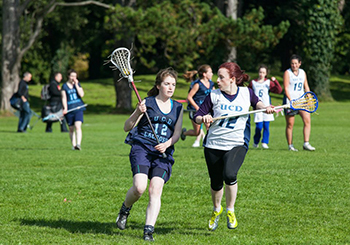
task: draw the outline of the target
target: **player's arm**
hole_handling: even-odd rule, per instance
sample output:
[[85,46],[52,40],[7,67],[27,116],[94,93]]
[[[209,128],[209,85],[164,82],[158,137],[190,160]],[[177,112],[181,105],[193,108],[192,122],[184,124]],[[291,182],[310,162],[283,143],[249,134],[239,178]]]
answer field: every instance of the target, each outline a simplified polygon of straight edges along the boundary
[[199,89],[199,85],[200,84],[196,83],[189,92],[187,98],[188,102],[194,107],[196,111],[200,108],[199,107],[195,102],[193,98],[195,94],[196,94]]
[[201,105],[199,109],[195,114],[193,119],[195,123],[199,124],[204,123],[209,124],[213,122],[211,112],[212,114],[212,109],[213,105],[211,99],[211,94],[209,94],[205,99]]
[[66,114],[68,109],[66,108],[68,108],[67,105],[67,99],[65,90],[61,90],[61,96],[63,108],[63,114]]
[[305,92],[309,92],[310,90],[308,83],[307,76],[305,72],[305,76],[304,87]]
[[283,79],[283,83],[286,97],[290,100],[291,100],[289,92],[289,83],[290,85],[289,75],[288,71],[285,71],[284,74]]
[[124,125],[124,131],[127,132],[134,128],[141,118],[146,110],[145,100],[144,100],[140,103],[138,103],[138,104],[134,111],[126,121]]
[[177,120],[177,123],[176,123],[173,135],[169,140],[163,143],[161,143],[155,146],[155,149],[162,153],[164,153],[168,147],[175,144],[179,139],[181,135],[182,129],[183,113],[183,109],[182,109]]
[[270,92],[274,93],[279,94],[282,92],[282,88],[279,83],[277,79],[275,77],[271,77],[270,90]]

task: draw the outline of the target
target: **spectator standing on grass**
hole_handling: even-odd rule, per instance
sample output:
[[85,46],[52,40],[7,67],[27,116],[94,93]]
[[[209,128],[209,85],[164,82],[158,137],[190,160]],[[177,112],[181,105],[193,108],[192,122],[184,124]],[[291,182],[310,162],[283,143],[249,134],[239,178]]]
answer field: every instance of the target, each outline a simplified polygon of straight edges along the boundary
[[[84,95],[84,91],[80,84],[77,76],[77,72],[72,69],[68,71],[68,80],[62,87],[61,93],[62,95],[63,113],[68,124],[69,128],[69,133],[73,149],[74,150],[81,150],[82,132],[81,128],[83,121],[83,111],[86,110],[82,98]],[[67,112],[68,110],[74,110],[68,113]]]
[[[256,96],[266,105],[271,105],[271,99],[269,95],[269,92],[280,94],[283,91],[279,83],[275,77],[271,77],[271,79],[267,79],[268,71],[268,67],[262,64],[259,68],[259,77],[256,79],[251,81],[248,87],[253,89]],[[268,149],[270,131],[269,130],[270,121],[274,121],[274,117],[272,114],[268,114],[261,112],[254,114],[254,121],[256,125],[254,137],[253,136],[254,142],[253,147],[258,148],[261,136],[261,132],[263,129],[262,146],[263,149]]]
[[[50,82],[49,91],[50,98],[49,101],[49,105],[51,108],[51,113],[55,113],[59,111],[63,108],[62,101],[62,95],[61,90],[60,83],[62,80],[62,75],[59,71],[54,74],[54,79]],[[68,132],[65,119],[64,117],[60,124],[61,130],[61,132]],[[48,121],[46,127],[46,131],[44,132],[51,133],[52,131],[52,123],[54,122]]]
[[223,63],[219,68],[218,73],[217,85],[219,89],[214,90],[207,96],[194,116],[195,122],[199,124],[204,123],[212,123],[203,142],[205,157],[210,179],[211,194],[213,205],[213,211],[208,225],[209,231],[213,231],[217,230],[219,218],[223,211],[221,204],[224,191],[224,182],[225,184],[227,226],[230,230],[236,228],[238,224],[234,211],[234,207],[238,190],[237,183],[237,174],[245,158],[248,148],[250,137],[250,115],[241,116],[223,119],[213,122],[213,118],[232,114],[236,112],[248,112],[251,105],[255,109],[266,109],[266,113],[274,113],[273,105],[265,106],[254,93],[252,89],[243,86],[244,82],[248,82],[249,76],[245,74],[237,64],[232,62]]
[[[201,65],[198,69],[198,71],[194,70],[195,71],[188,71],[183,75],[187,82],[191,82],[190,89],[187,97],[188,103],[189,117],[191,120],[193,127],[194,128],[187,131],[185,127],[182,130],[181,139],[185,140],[186,136],[197,136],[197,137],[192,147],[200,147],[200,141],[201,137],[204,137],[203,125],[196,124],[193,120],[193,116],[195,112],[199,109],[199,107],[203,102],[205,98],[210,92],[214,88],[214,84],[211,80],[213,75],[212,68],[208,65]],[[206,129],[210,126],[207,124]],[[198,80],[196,78],[198,74]]]
[[[289,104],[292,99],[296,99],[303,95],[306,92],[311,91],[308,84],[306,72],[300,68],[301,64],[301,57],[295,54],[290,57],[290,68],[284,72],[283,81],[284,79],[285,96],[284,94],[283,104]],[[303,129],[304,141],[303,150],[313,151],[316,149],[309,142],[311,130],[311,120],[310,113],[302,110],[294,110],[289,108],[284,110],[285,114],[286,122],[286,137],[288,145],[290,151],[298,151],[293,144],[293,130],[295,119],[295,115],[300,114],[304,125]]]
[[[126,229],[126,222],[133,204],[137,202],[147,188],[149,178],[149,203],[146,212],[146,218],[143,238],[147,241],[153,241],[154,227],[160,210],[162,190],[164,185],[170,178],[174,161],[173,157],[174,149],[174,144],[179,140],[181,133],[183,114],[182,104],[171,99],[175,90],[177,78],[177,72],[171,68],[167,68],[158,72],[154,86],[148,93],[148,97],[138,104],[136,109],[125,123],[124,128],[125,131],[130,131],[125,142],[131,145],[131,149],[129,157],[133,176],[133,185],[128,191],[119,212],[116,222],[118,228],[122,230]],[[160,143],[158,144],[145,114],[146,110]],[[162,156],[165,152],[166,157]]]
[[23,74],[23,78],[20,82],[18,86],[18,90],[17,93],[18,97],[20,97],[23,103],[20,112],[18,127],[17,132],[22,133],[26,132],[28,126],[30,121],[31,115],[31,111],[29,101],[28,83],[30,82],[32,78],[32,74],[30,72],[26,72]]

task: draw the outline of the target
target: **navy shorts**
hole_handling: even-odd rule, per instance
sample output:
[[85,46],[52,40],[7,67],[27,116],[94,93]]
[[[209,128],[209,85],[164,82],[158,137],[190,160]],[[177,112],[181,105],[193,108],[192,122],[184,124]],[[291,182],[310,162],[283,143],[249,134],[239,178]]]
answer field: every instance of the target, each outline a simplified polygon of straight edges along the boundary
[[78,111],[74,111],[67,114],[65,116],[68,126],[74,126],[74,123],[77,121],[81,121],[83,124],[83,111],[81,110],[76,110]]
[[172,166],[174,162],[172,155],[168,154],[166,158],[162,158],[162,156],[160,153],[152,152],[139,143],[135,142],[132,146],[129,156],[130,161],[132,170],[134,175],[138,173],[143,173],[147,175],[150,180],[154,177],[160,177],[164,180],[165,184],[170,178],[172,170]]
[[298,110],[294,110],[290,108],[286,108],[288,109],[284,109],[284,114],[288,116],[294,116],[300,113],[299,112]]

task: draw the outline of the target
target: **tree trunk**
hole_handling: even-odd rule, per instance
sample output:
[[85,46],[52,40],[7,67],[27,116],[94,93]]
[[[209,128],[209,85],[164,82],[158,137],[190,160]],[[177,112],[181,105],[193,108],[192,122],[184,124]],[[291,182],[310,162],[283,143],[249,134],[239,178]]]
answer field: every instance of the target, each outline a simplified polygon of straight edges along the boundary
[[[240,0],[228,0],[227,3],[226,13],[226,17],[231,18],[235,20],[237,20],[238,14],[238,1]],[[230,47],[229,50],[230,53],[229,54],[227,61],[230,62],[236,62],[237,58],[237,51],[236,47]]]
[[131,101],[131,90],[133,90],[129,87],[129,83],[128,80],[124,78],[118,81],[118,79],[120,79],[119,75],[119,71],[115,71],[113,74],[114,78],[114,84],[116,95],[116,109],[121,112],[128,112],[132,110]]
[[17,59],[19,54],[20,40],[20,35],[18,14],[16,10],[19,5],[19,0],[3,0],[2,13],[2,19],[3,23],[2,30],[2,44],[1,75],[2,81],[1,81],[0,110],[5,112],[10,110],[10,105],[9,100],[13,93],[17,91],[20,78],[19,76],[21,64]]

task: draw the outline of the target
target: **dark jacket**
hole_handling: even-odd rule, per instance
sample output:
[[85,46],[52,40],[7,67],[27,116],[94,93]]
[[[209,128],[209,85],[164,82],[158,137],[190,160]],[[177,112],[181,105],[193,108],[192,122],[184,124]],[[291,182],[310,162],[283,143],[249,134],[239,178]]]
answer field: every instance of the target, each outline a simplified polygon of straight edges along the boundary
[[24,96],[27,100],[29,99],[28,86],[27,82],[23,80],[21,80],[19,84],[17,93],[18,97]]

